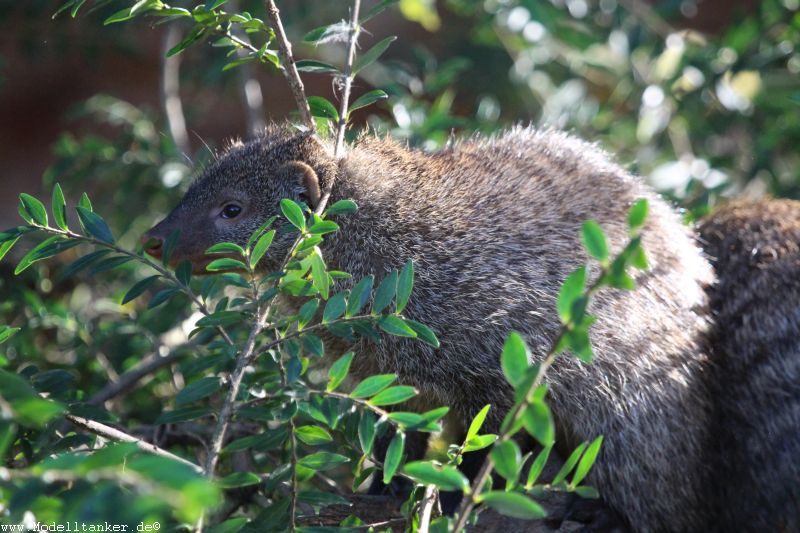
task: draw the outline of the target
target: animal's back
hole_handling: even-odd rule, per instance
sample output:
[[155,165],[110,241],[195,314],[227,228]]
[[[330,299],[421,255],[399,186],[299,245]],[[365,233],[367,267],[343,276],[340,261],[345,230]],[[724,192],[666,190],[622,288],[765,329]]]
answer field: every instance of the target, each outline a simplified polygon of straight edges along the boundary
[[598,317],[591,333],[597,360],[589,366],[571,357],[561,357],[548,376],[553,410],[567,447],[605,434],[604,446],[593,476],[602,494],[640,530],[689,530],[705,521],[700,490],[705,480],[706,421],[710,404],[701,378],[707,358],[702,340],[706,325],[704,285],[711,281],[711,271],[688,232],[668,206],[598,150],[562,134],[520,129],[493,140],[466,141],[432,155],[414,153],[385,141],[368,141],[350,151],[339,194],[354,197],[362,209],[343,224],[326,257],[340,257],[339,267],[360,274],[392,268],[413,257],[418,272],[415,293],[405,315],[434,327],[443,344],[439,352],[409,341],[391,339],[370,350],[376,370],[396,372],[428,396],[432,404],[449,404],[467,421],[486,403],[492,403],[494,430],[511,402],[511,392],[502,375],[498,359],[504,337],[513,329],[525,334],[537,361],[547,351],[559,327],[554,301],[559,287],[570,271],[587,261],[579,239],[581,222],[594,217],[605,229],[614,252],[620,250],[628,240],[626,217],[629,206],[641,196],[650,199],[651,215],[642,235],[652,268],[638,277],[636,291],[608,291],[597,297],[590,311]]
[[709,290],[715,323],[711,339],[715,372],[713,378],[716,411],[714,432],[718,437],[717,460],[720,530],[775,531],[800,531],[800,363],[800,202],[781,200],[761,202],[736,202],[722,208],[700,225],[700,236],[718,274],[718,283]]

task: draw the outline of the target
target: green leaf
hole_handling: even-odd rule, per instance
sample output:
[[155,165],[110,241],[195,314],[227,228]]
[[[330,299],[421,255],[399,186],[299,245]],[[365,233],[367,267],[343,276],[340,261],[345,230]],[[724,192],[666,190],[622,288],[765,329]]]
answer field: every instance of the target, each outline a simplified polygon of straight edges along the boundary
[[372,412],[365,410],[362,414],[360,420],[359,420],[358,433],[359,442],[364,453],[368,455],[371,453],[373,446],[376,433],[376,425],[375,416]]
[[219,377],[205,377],[193,382],[177,393],[175,400],[175,405],[180,406],[185,405],[207,397],[220,389],[221,383]]
[[644,223],[648,214],[649,208],[648,201],[643,198],[636,201],[629,210],[628,217],[628,225],[631,231],[634,231],[640,228]]
[[11,249],[19,239],[21,237],[17,237],[10,240],[4,240],[0,246],[0,260],[2,260],[5,256]]
[[328,323],[337,319],[345,312],[346,306],[345,298],[347,294],[343,291],[331,297],[328,301],[323,312],[322,323]]
[[[268,430],[261,434],[251,435],[234,440],[225,447],[221,453],[228,454],[252,448],[259,451],[271,450],[280,447],[288,436],[288,431],[284,427],[280,427],[273,430]],[[237,411],[237,416],[238,414],[242,411]]]
[[364,307],[368,301],[371,293],[373,282],[373,276],[367,276],[360,281],[352,290],[348,298],[345,316],[350,317],[357,315],[360,310]]
[[585,288],[586,271],[586,267],[580,267],[569,275],[562,285],[558,295],[557,304],[557,309],[563,325],[569,323],[572,318],[572,313],[573,305],[577,299],[581,297]]
[[584,442],[573,451],[564,463],[562,467],[551,482],[551,485],[558,485],[564,481],[569,473],[575,466],[582,455],[588,444],[589,443]]
[[180,292],[179,288],[173,287],[167,287],[157,292],[151,299],[148,303],[147,309],[152,309],[164,303],[176,294]]
[[166,57],[171,57],[183,51],[203,36],[205,31],[205,27],[199,24],[191,30],[183,40],[167,52]]
[[394,315],[385,315],[378,322],[378,326],[384,331],[392,335],[404,337],[409,337],[413,338],[417,336],[416,332],[411,328],[400,318]]
[[296,61],[296,67],[298,71],[310,73],[327,73],[338,74],[339,70],[332,65],[321,61],[305,59]]
[[91,202],[87,194],[85,193],[86,192],[82,193],[80,200],[79,198],[78,206],[93,212],[93,207]]
[[352,70],[353,76],[357,75],[360,71],[378,59],[383,54],[393,41],[397,40],[397,36],[391,36],[382,40],[360,56],[354,63]]
[[54,220],[59,228],[66,231],[69,229],[67,224],[66,215],[66,204],[64,195],[60,186],[57,182],[53,188],[51,204]]
[[639,245],[634,251],[631,258],[631,264],[636,268],[642,270],[646,270],[650,267],[644,249]]
[[354,101],[350,106],[348,110],[348,115],[354,111],[368,106],[377,101],[389,98],[386,92],[378,89],[367,92]]
[[601,435],[594,440],[587,448],[580,461],[576,469],[570,484],[573,487],[579,485],[589,472],[596,460],[602,444],[603,436]]
[[41,226],[48,226],[48,219],[46,210],[44,204],[34,197],[26,193],[22,193],[20,196],[21,209],[29,216],[32,221]]
[[334,362],[331,366],[328,373],[328,384],[326,388],[327,391],[334,391],[342,382],[346,377],[349,371],[350,365],[354,356],[354,352],[351,351],[346,353]]
[[110,244],[114,243],[113,235],[105,222],[101,217],[92,211],[80,206],[76,208],[80,220],[87,233],[99,240]]
[[9,421],[2,420],[4,421],[0,421],[0,464],[6,464],[7,460],[6,453],[16,438],[17,430],[17,426]]
[[[272,216],[260,225],[261,226],[251,234],[248,240],[246,247],[250,248],[253,244],[262,234],[277,218],[277,216]],[[240,254],[244,255],[243,250]]]
[[435,348],[440,348],[440,343],[433,331],[424,324],[408,319],[404,319],[405,324],[411,328],[417,335],[418,339],[430,345]]
[[305,230],[305,219],[301,207],[296,203],[290,199],[283,199],[280,203],[282,213],[291,224],[301,231]]
[[35,262],[54,256],[68,249],[80,244],[80,241],[66,239],[57,235],[51,237],[40,243],[26,254],[20,261],[14,271],[16,276],[25,270]]
[[218,259],[212,261],[206,266],[206,270],[210,272],[236,270],[247,270],[247,266],[241,261],[227,257]]
[[101,249],[79,258],[69,265],[63,270],[60,272],[57,279],[62,280],[68,279],[77,273],[95,263],[110,253],[112,251],[108,249]]
[[323,300],[327,300],[329,296],[330,282],[324,261],[319,253],[316,250],[310,257],[313,286],[316,288]]
[[301,338],[302,345],[304,350],[308,353],[315,356],[320,357],[324,357],[324,344],[322,340],[318,336],[311,334],[304,334]]
[[389,412],[388,418],[403,428],[403,429],[410,430],[432,431],[434,430],[428,428],[430,421],[423,416],[417,413],[405,412]]
[[0,343],[5,342],[18,332],[22,328],[11,327],[4,325],[0,325]]
[[33,227],[27,226],[20,226],[11,228],[4,231],[0,232],[0,243],[4,243],[10,241],[15,240],[24,234],[30,232],[37,231],[37,229]]
[[588,486],[575,487],[574,492],[582,498],[589,499],[597,499],[600,497],[599,493],[596,488]]
[[117,256],[105,258],[92,266],[88,274],[91,275],[111,270],[134,260],[133,257],[125,255],[117,255]]
[[405,443],[405,432],[397,431],[390,443],[385,456],[383,467],[383,480],[384,484],[388,485],[399,467],[402,460]]
[[259,238],[253,249],[250,260],[250,268],[255,269],[257,265],[264,255],[270,246],[276,233],[275,230],[270,230]]
[[232,325],[241,322],[246,317],[241,311],[221,310],[207,316],[203,317],[197,321],[196,326],[199,327],[210,327],[223,326],[221,327]]
[[588,220],[582,224],[582,240],[585,247],[589,254],[600,262],[605,263],[608,258],[608,248],[605,235],[602,229],[596,221]]
[[124,305],[133,300],[139,296],[143,293],[157,280],[162,276],[159,275],[154,275],[143,279],[136,283],[125,295],[122,300],[121,304]]
[[313,234],[321,235],[331,233],[339,230],[339,225],[332,221],[327,220],[323,220],[313,224],[313,225],[308,228],[308,231]]
[[175,270],[175,274],[177,279],[185,286],[189,286],[191,280],[192,272],[192,263],[188,260],[184,258],[177,266]]
[[241,256],[245,256],[245,251],[240,245],[233,243],[225,242],[215,244],[206,250],[205,254],[227,253],[234,254]]
[[466,453],[483,449],[493,444],[497,439],[497,435],[493,434],[483,434],[485,435],[476,436],[471,438],[466,441],[463,452]]
[[437,486],[440,490],[469,492],[469,482],[465,476],[455,467],[450,465],[435,465],[430,461],[417,461],[405,464],[402,469],[403,473],[411,477],[419,483],[424,485],[433,484]]
[[358,207],[356,203],[351,200],[346,199],[344,200],[339,200],[326,209],[325,214],[326,216],[353,213],[357,211]]
[[298,459],[298,465],[317,471],[329,470],[349,461],[349,458],[343,455],[329,452],[317,452]]
[[546,513],[541,506],[529,498],[519,493],[513,492],[492,491],[480,495],[477,499],[500,513],[504,515],[525,520],[541,519],[545,517]]
[[495,445],[490,454],[496,471],[513,485],[517,482],[522,462],[520,449],[516,443],[511,440],[507,440]]
[[261,483],[261,478],[257,475],[251,472],[235,472],[217,481],[218,486],[224,489],[229,489],[248,486],[256,485]]
[[477,413],[471,422],[465,438],[465,442],[477,436],[491,408],[491,404],[487,404]]
[[573,329],[567,332],[564,338],[567,346],[580,360],[588,364],[592,362],[594,355],[591,346],[588,331],[588,327],[582,327]]
[[6,371],[0,370],[0,389],[4,401],[11,406],[12,414],[16,422],[26,426],[42,426],[56,416],[64,411],[64,406],[55,402],[41,398],[28,382],[21,377]]
[[375,293],[372,309],[372,314],[376,315],[382,312],[391,302],[394,298],[396,293],[398,276],[397,271],[392,271],[383,279]]
[[168,236],[163,245],[162,250],[161,262],[165,267],[169,264],[180,237],[181,232],[179,228],[175,228]]
[[536,457],[531,465],[525,486],[526,490],[532,488],[541,474],[545,467],[551,451],[552,449],[552,445],[543,448]]
[[414,274],[413,263],[411,259],[409,259],[400,273],[398,279],[396,305],[396,313],[401,313],[408,303],[413,288]]
[[203,417],[211,414],[213,410],[209,407],[186,407],[164,412],[153,422],[157,425],[175,423],[188,421]]
[[358,399],[373,396],[391,385],[398,377],[394,374],[383,374],[369,377],[360,382],[358,386],[350,393],[350,398]]
[[[332,505],[340,505],[351,506],[350,501],[340,495],[327,492],[311,490],[301,491],[298,495],[298,501],[306,503],[315,507],[326,507]],[[325,526],[318,528],[309,528],[319,533],[325,533]],[[308,528],[296,528],[298,533],[308,531]],[[331,533],[343,533],[340,528],[332,527],[337,531]],[[319,531],[321,529],[324,531]]]
[[295,432],[298,439],[304,443],[311,446],[317,446],[326,444],[332,442],[333,438],[331,436],[324,428],[316,426],[306,425],[307,426],[296,427]]
[[298,329],[304,328],[315,316],[319,306],[319,300],[315,298],[306,302],[300,309],[298,313]]
[[544,446],[551,446],[555,439],[555,433],[553,419],[550,409],[544,401],[539,400],[531,402],[525,410],[521,418],[523,425],[528,433]]
[[312,116],[323,118],[331,119],[335,121],[339,120],[338,112],[333,104],[323,97],[317,96],[309,96],[307,99]]
[[520,334],[516,332],[512,332],[506,339],[503,348],[501,356],[501,365],[505,376],[508,382],[516,388],[523,380],[529,367],[530,353],[527,346]]
[[369,400],[369,404],[376,406],[382,406],[398,404],[416,396],[417,392],[415,388],[410,386],[393,386],[395,387],[390,387],[380,392]]

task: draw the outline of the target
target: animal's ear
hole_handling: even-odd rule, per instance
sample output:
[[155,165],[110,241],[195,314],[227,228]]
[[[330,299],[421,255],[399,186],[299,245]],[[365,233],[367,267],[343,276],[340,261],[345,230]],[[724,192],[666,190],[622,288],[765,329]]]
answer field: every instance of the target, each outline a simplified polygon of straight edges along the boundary
[[289,180],[296,180],[305,190],[305,195],[308,201],[309,207],[316,208],[321,198],[321,190],[318,176],[312,167],[303,162],[294,160],[289,162],[282,166],[279,172],[282,176]]

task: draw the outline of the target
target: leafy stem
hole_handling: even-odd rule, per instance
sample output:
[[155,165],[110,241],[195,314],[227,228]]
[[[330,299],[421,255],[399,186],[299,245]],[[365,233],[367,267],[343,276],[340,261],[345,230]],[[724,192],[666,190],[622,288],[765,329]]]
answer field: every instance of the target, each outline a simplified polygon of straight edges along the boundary
[[[194,293],[190,286],[179,279],[173,272],[156,262],[146,257],[112,243],[93,237],[76,233],[70,230],[64,230],[46,225],[41,225],[34,222],[30,222],[29,226],[51,234],[63,236],[75,240],[79,240],[97,246],[106,248],[112,250],[117,253],[127,256],[155,270],[162,276],[182,290],[197,307],[203,315],[208,316],[212,314],[203,300]],[[217,329],[228,344],[233,345],[234,343],[226,331],[222,326],[216,326]]]
[[[525,392],[520,401],[516,403],[505,419],[512,421],[507,425],[507,430],[500,434],[495,445],[508,441],[513,437],[513,430],[531,403],[531,398],[533,394],[542,383],[546,373],[561,352],[560,348],[565,337],[569,331],[577,325],[573,318],[562,325],[557,336],[553,341],[545,357],[540,364],[535,378]],[[459,508],[453,531],[462,531],[466,526],[467,521],[474,507],[478,502],[478,498],[494,468],[494,463],[490,454],[488,454],[478,474],[472,484],[471,495],[464,497]],[[599,276],[585,292],[584,294],[587,299],[594,295],[604,284],[609,268],[603,267]],[[463,445],[459,451],[463,451]]]

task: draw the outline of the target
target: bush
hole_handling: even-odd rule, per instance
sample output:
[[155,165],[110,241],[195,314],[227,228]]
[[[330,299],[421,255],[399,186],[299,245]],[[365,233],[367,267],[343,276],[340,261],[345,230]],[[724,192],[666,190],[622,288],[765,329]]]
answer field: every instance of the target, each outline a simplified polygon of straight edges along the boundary
[[[588,221],[582,232],[587,251],[602,267],[602,275],[588,288],[584,268],[567,278],[557,301],[563,328],[542,364],[530,367],[528,350],[519,335],[511,334],[500,357],[507,378],[519,394],[498,435],[480,434],[489,405],[475,417],[465,439],[434,459],[406,462],[404,450],[407,431],[439,432],[446,407],[419,414],[398,409],[417,392],[386,374],[348,384],[349,369],[367,355],[349,352],[327,363],[322,332],[347,339],[396,335],[438,346],[434,331],[402,315],[413,292],[413,263],[379,280],[369,276],[342,292],[336,282],[349,274],[329,270],[318,246],[357,205],[345,200],[315,211],[285,199],[279,221],[292,224],[298,240],[278,271],[264,272],[258,265],[269,251],[278,219],[267,220],[245,247],[221,242],[207,251],[215,257],[200,280],[186,263],[169,268],[170,239],[160,262],[147,257],[134,243],[152,214],[132,218],[118,209],[106,221],[83,193],[72,217],[58,179],[76,190],[86,185],[118,205],[139,194],[158,212],[173,200],[158,192],[164,183],[181,184],[189,173],[172,143],[156,136],[153,118],[124,102],[101,96],[86,103],[86,110],[114,123],[122,134],[116,139],[62,137],[56,148],[57,160],[45,180],[54,186],[50,209],[32,195],[21,196],[20,213],[26,224],[0,233],[0,258],[17,250],[19,239],[44,237],[18,260],[14,275],[3,279],[2,328],[0,450],[0,516],[10,523],[110,523],[219,531],[314,530],[312,518],[324,506],[342,503],[372,475],[410,480],[414,487],[402,511],[410,530],[461,530],[481,503],[516,518],[540,518],[544,512],[534,499],[545,490],[567,490],[590,498],[597,492],[582,484],[600,450],[602,436],[575,449],[551,484],[536,483],[555,440],[543,377],[557,355],[568,350],[590,364],[588,299],[602,287],[633,288],[626,269],[647,266],[637,234],[648,209],[645,203],[634,205],[630,216],[631,242],[618,257],[609,257],[602,229]],[[543,116],[558,125],[592,132],[649,171],[690,169],[670,190],[701,214],[725,188],[763,178],[775,191],[793,194],[796,184],[784,176],[796,132],[787,125],[797,112],[795,87],[768,102],[758,89],[768,78],[751,68],[767,64],[783,77],[798,60],[780,45],[796,41],[797,24],[785,22],[789,9],[767,1],[742,29],[733,29],[716,43],[700,45],[695,33],[660,35],[658,13],[646,14],[649,25],[631,30],[629,16],[618,9],[592,8],[592,17],[568,17],[561,8],[537,1],[513,6],[490,2],[480,9],[467,2],[447,2],[448,15],[475,26],[469,45],[490,54],[501,48],[513,58],[515,77],[501,91],[525,84]],[[355,53],[356,24],[336,22],[307,32],[303,40],[324,49],[345,45],[343,68],[315,58],[295,62],[299,72],[332,74],[342,96],[338,106],[325,97],[303,95],[282,42],[276,12],[269,23],[219,2],[201,2],[190,9],[147,0],[107,14],[107,25],[152,15],[170,24],[187,23],[191,26],[168,56],[207,39],[228,52],[225,69],[255,64],[284,70],[298,103],[297,125],[336,139],[341,155],[351,113],[390,98],[392,119],[378,112],[369,117],[373,126],[431,149],[445,143],[453,127],[490,132],[503,111],[499,97],[476,94],[476,117],[454,117],[456,79],[474,67],[460,57],[438,66],[430,56],[418,54],[419,64],[369,75],[384,86],[349,101],[351,81],[380,59],[395,38],[387,37]],[[749,141],[757,148],[753,164],[733,161],[735,154],[714,148],[728,139],[728,129],[757,118],[767,128]],[[437,491],[462,491],[463,503],[455,517],[432,517]],[[489,458],[472,484],[457,468],[465,452],[489,449]],[[427,2],[400,2],[404,15],[432,28],[442,21]],[[541,453],[523,455],[513,436],[524,430],[543,446]],[[303,299],[298,314],[281,309],[275,302],[286,296]],[[540,69],[525,66],[556,49],[563,56]],[[752,33],[768,27],[770,43],[754,49]],[[382,2],[356,20],[365,23],[393,2]],[[491,487],[491,470],[506,480],[505,491]],[[685,152],[664,146],[676,138],[690,141]],[[86,2],[73,0],[63,5],[74,17]],[[376,452],[376,439],[389,440],[385,458]],[[617,58],[623,36],[632,61]],[[341,528],[366,526],[352,516],[339,524]],[[594,95],[617,85],[603,106]],[[703,112],[709,120],[690,120]]]

